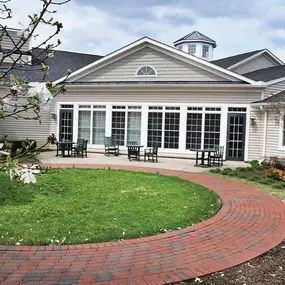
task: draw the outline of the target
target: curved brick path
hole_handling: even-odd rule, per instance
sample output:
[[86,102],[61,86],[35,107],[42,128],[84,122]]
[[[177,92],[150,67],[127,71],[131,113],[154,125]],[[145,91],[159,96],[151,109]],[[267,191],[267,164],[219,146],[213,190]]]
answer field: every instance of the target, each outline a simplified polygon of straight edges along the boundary
[[[224,204],[217,215],[206,221],[181,230],[144,238],[116,242],[70,246],[40,247],[21,246],[16,247],[0,246],[0,284],[105,284],[135,284],[139,285],[152,284],[163,284],[185,280],[218,271],[239,264],[267,251],[282,241],[285,237],[285,204],[273,197],[257,190],[253,187],[236,182],[232,182],[208,175],[158,169],[131,167],[112,166],[111,168],[118,168],[159,172],[166,175],[175,175],[188,180],[199,183],[217,192]],[[96,165],[91,165],[87,167],[103,167]],[[79,167],[83,165],[75,165]]]

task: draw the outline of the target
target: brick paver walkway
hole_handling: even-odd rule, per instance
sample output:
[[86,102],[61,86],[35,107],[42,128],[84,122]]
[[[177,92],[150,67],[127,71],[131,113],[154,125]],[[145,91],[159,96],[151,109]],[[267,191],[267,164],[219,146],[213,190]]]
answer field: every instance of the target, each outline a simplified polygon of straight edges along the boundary
[[[59,246],[32,246],[0,246],[0,278],[1,284],[91,284],[129,285],[164,284],[186,280],[221,270],[242,263],[267,251],[281,242],[285,237],[285,204],[273,197],[259,191],[253,187],[239,183],[227,181],[220,178],[207,175],[167,170],[159,170],[161,174],[178,176],[185,179],[202,184],[218,193],[223,203],[221,210],[213,217],[206,221],[181,230],[144,238],[107,243]],[[157,169],[132,167],[122,167],[126,169],[158,172]],[[99,167],[94,164],[87,167]],[[123,168],[113,166],[110,168]],[[75,165],[79,167],[83,165]]]

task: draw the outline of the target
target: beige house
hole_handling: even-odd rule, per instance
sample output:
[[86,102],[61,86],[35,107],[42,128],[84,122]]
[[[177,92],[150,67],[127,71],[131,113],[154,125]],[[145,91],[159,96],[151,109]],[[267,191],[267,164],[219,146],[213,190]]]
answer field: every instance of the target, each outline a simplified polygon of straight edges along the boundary
[[[285,154],[285,143],[282,119],[276,112],[267,98],[279,93],[285,89],[285,67],[282,61],[266,49],[255,51],[213,61],[213,56],[216,42],[196,31],[176,41],[173,47],[145,37],[103,57],[62,51],[58,51],[54,59],[49,59],[50,75],[55,83],[64,82],[68,92],[55,98],[51,110],[42,114],[42,123],[31,121],[23,121],[15,123],[13,119],[0,122],[0,134],[8,133],[10,139],[17,140],[27,138],[34,139],[41,143],[45,142],[47,136],[54,133],[58,139],[66,139],[75,141],[79,138],[88,139],[88,150],[93,151],[104,151],[104,137],[114,135],[124,152],[128,141],[135,140],[146,147],[158,143],[160,155],[187,157],[194,155],[188,150],[195,148],[211,148],[217,145],[225,146],[225,160],[244,160],[261,159],[266,156]],[[18,75],[25,76],[31,81],[38,81],[36,72],[23,72]],[[74,70],[65,81],[64,72],[69,68]],[[31,56],[37,52],[33,50]]]

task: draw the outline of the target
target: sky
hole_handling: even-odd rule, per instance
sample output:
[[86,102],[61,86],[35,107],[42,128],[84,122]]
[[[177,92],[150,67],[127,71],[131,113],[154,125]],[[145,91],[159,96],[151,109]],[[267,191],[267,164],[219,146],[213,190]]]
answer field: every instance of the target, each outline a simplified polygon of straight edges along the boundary
[[[163,0],[72,0],[64,5],[55,7],[57,13],[53,15],[56,19],[63,23],[64,28],[58,37],[62,43],[59,49],[96,54],[105,55],[142,37],[147,36],[170,45],[176,40],[195,30],[199,31],[217,42],[217,47],[214,51],[214,58],[216,59],[258,49],[267,48],[285,62],[285,0]],[[12,18],[4,24],[16,28],[20,28],[19,21],[26,26],[29,21],[27,15],[40,11],[41,0],[11,0],[8,6],[12,8]],[[41,26],[39,36],[35,44],[49,35],[51,31]]]

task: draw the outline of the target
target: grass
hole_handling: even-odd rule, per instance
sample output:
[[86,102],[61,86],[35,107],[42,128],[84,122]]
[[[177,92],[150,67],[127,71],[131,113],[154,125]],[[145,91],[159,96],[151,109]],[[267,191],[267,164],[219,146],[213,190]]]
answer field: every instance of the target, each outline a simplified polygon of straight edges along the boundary
[[0,244],[42,245],[57,244],[72,244],[88,242],[99,242],[140,237],[185,227],[209,218],[219,210],[220,206],[217,195],[203,186],[186,181],[179,178],[139,172],[132,172],[120,170],[65,169],[55,173],[39,176],[36,185],[26,185],[22,183],[11,182],[6,174],[0,172]]
[[[268,185],[255,181],[249,181],[246,179],[234,177],[231,177],[218,174],[213,174],[228,180],[233,181],[241,182],[255,187],[260,190],[264,192],[268,193],[285,202],[285,192],[284,188],[282,189],[280,189],[280,185],[281,186],[279,183],[275,183],[279,185],[274,187],[276,187],[277,188],[271,187],[274,185]],[[267,180],[267,183],[270,183],[270,180],[268,178],[264,178]],[[283,187],[285,185],[283,184],[282,184]]]

